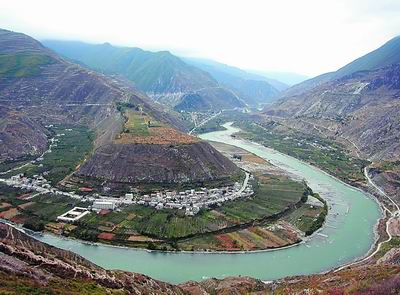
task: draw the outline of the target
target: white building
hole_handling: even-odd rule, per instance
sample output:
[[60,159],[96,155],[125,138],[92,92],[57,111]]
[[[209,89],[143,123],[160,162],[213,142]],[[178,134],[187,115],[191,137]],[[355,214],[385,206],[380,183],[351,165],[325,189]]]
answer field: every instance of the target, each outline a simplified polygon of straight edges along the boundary
[[97,200],[93,202],[92,208],[95,209],[99,210],[104,209],[109,209],[114,210],[115,208],[115,202],[113,201]]
[[60,221],[70,223],[72,223],[80,219],[84,216],[90,213],[90,211],[86,208],[78,207],[74,207],[74,208],[63,214],[57,217],[57,220]]
[[132,201],[133,199],[133,194],[131,193],[126,193],[125,196],[125,200]]

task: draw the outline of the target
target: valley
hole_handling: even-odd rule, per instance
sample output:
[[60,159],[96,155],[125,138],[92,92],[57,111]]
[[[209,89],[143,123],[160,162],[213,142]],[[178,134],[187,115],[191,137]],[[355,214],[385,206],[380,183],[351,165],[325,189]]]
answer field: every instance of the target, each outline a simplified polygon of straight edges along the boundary
[[[146,247],[150,249],[198,251],[214,250],[221,251],[239,251],[281,247],[300,242],[303,237],[310,234],[320,226],[313,227],[315,217],[322,213],[322,205],[316,206],[304,204],[308,198],[313,198],[305,185],[292,180],[281,171],[266,161],[243,150],[224,147],[224,154],[236,162],[239,167],[253,172],[247,173],[245,183],[251,174],[249,190],[244,183],[240,191],[250,200],[236,201],[228,196],[228,187],[223,187],[225,200],[208,201],[205,208],[202,202],[196,205],[173,203],[176,198],[175,191],[171,190],[166,192],[169,204],[175,205],[171,209],[153,208],[161,205],[160,198],[164,193],[158,191],[154,198],[154,205],[146,201],[154,191],[150,190],[148,195],[143,198],[137,192],[133,194],[130,201],[118,196],[114,188],[109,197],[99,195],[99,190],[90,182],[83,182],[81,177],[72,176],[80,161],[78,155],[83,156],[90,148],[91,133],[86,134],[85,129],[68,126],[51,126],[49,130],[53,135],[49,149],[38,159],[2,175],[4,183],[16,187],[14,189],[3,186],[3,190],[10,192],[2,197],[1,217],[35,230],[41,230],[92,241],[137,247]],[[91,213],[74,224],[68,224],[57,221],[58,216],[74,207],[87,207],[97,200],[112,202],[119,208],[114,211],[106,209]],[[297,214],[297,220],[285,221],[284,217],[298,211],[304,212]],[[188,208],[200,209],[200,213],[193,218]],[[302,217],[301,230],[296,228],[298,222]],[[139,120],[135,124],[148,124]],[[186,198],[192,197],[193,189]],[[87,144],[82,140],[87,136]],[[218,187],[212,190],[219,192]],[[227,198],[231,200],[225,205]],[[253,194],[251,187],[256,190]]]
[[400,172],[399,37],[394,38],[379,48],[334,71],[309,79],[291,87],[256,71],[244,70],[211,60],[178,56],[168,51],[152,51],[134,47],[56,40],[38,41],[25,34],[0,29],[0,293],[15,289],[17,294],[29,294],[36,287],[42,292],[60,291],[61,284],[72,294],[84,293],[113,294],[284,294],[321,293],[356,294],[368,290],[395,290],[399,285],[400,227]]

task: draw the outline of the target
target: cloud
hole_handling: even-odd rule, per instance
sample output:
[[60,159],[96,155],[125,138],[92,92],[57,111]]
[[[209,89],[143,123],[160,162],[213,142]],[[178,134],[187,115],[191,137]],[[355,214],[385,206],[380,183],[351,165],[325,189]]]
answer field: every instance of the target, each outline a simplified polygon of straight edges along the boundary
[[108,42],[119,45],[137,46],[149,49],[168,49],[181,54],[210,58],[241,67],[270,71],[291,71],[310,75],[314,75],[336,69],[355,58],[379,46],[390,38],[398,34],[400,5],[399,1],[385,0],[378,1],[366,0],[308,0],[298,1],[284,0],[278,1],[256,0],[209,0],[195,1],[191,0],[101,1],[54,1],[49,0],[33,1],[14,0],[0,2],[0,27],[24,32],[37,38],[73,39],[92,42]]

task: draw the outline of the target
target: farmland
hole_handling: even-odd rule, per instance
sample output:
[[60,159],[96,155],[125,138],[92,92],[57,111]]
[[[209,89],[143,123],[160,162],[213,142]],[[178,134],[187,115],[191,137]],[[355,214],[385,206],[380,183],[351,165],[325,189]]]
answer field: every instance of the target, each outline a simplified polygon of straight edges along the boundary
[[[88,206],[80,201],[53,195],[38,195],[33,192],[5,189],[0,198],[0,213],[3,218],[22,224],[34,230],[44,230],[89,241],[99,241],[106,243],[164,250],[184,250],[245,251],[281,247],[299,242],[314,227],[321,226],[315,222],[324,218],[316,208],[310,216],[310,207],[305,203],[308,196],[312,193],[305,183],[293,180],[263,159],[243,150],[230,146],[212,143],[215,147],[239,166],[250,170],[254,178],[250,180],[255,193],[252,197],[228,202],[208,209],[202,209],[196,216],[186,216],[184,210],[172,209],[156,210],[152,208],[139,205],[122,206],[117,211],[103,210],[98,214],[94,213],[87,215],[73,225],[57,222],[55,218],[75,206]],[[87,129],[76,126],[51,126],[53,137],[57,139],[50,153],[46,153],[40,161],[29,164],[19,171],[29,176],[43,172],[55,184],[69,175],[91,150],[92,135]],[[137,137],[151,139],[154,132],[165,127],[155,122],[151,123],[146,115],[130,110],[125,126],[126,130],[118,140]]]
[[344,147],[340,144],[330,140],[302,133],[298,131],[288,130],[280,132],[276,130],[280,128],[274,124],[250,124],[241,120],[237,125],[245,131],[240,135],[247,139],[258,142],[262,144],[294,157],[305,161],[311,164],[319,167],[331,174],[343,180],[358,181],[363,181],[364,177],[362,171],[363,167],[368,164],[368,161],[362,160],[348,155]]
[[28,165],[19,170],[13,171],[12,174],[23,173],[30,178],[34,175],[43,173],[50,182],[54,185],[63,179],[69,174],[76,170],[76,168],[92,150],[92,143],[94,139],[94,133],[87,128],[82,126],[72,125],[55,125],[48,129],[56,140],[54,146],[51,147],[51,152],[45,153],[41,159],[33,163],[23,162],[18,162],[19,164],[24,163],[28,163]]
[[198,133],[214,131],[223,129],[222,124],[230,121],[243,130],[240,136],[251,141],[254,141],[266,146],[304,161],[320,168],[344,181],[353,182],[363,182],[364,178],[362,170],[370,162],[351,155],[344,145],[331,138],[323,137],[313,134],[306,133],[289,127],[277,121],[271,119],[267,119],[259,114],[253,114],[251,115],[236,111],[224,111],[221,115],[215,118],[197,130]]
[[[262,249],[266,247],[279,247],[291,244],[299,241],[299,236],[295,227],[286,222],[273,225],[282,212],[295,208],[295,204],[302,204],[309,192],[304,184],[291,180],[284,176],[277,176],[269,174],[260,174],[255,181],[256,193],[253,199],[230,202],[210,210],[203,210],[195,216],[185,216],[184,211],[171,209],[159,211],[152,208],[136,205],[122,208],[119,212],[105,210],[100,214],[90,214],[81,219],[77,228],[70,233],[73,237],[92,240],[100,240],[107,243],[119,244],[156,249],[182,249],[189,250],[193,249],[230,250],[247,250]],[[237,241],[238,248],[230,247],[228,242],[224,244],[222,238],[227,236]]]
[[160,122],[155,120],[146,114],[140,111],[137,111],[131,108],[127,108],[122,111],[125,118],[125,124],[122,133],[117,136],[114,143],[121,144],[126,144],[130,143],[139,144],[161,144],[165,145],[184,144],[189,144],[198,142],[197,138],[183,133]]

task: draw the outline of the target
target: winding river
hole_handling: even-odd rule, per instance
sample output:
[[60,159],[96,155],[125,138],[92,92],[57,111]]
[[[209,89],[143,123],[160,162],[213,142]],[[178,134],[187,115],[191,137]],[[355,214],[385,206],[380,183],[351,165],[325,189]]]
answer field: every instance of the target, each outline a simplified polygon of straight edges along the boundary
[[251,142],[229,136],[239,130],[225,123],[226,130],[208,133],[201,135],[202,139],[227,143],[245,149],[306,180],[310,187],[327,200],[330,210],[325,224],[322,229],[313,235],[305,242],[295,246],[279,250],[238,254],[216,253],[164,253],[89,244],[48,234],[36,236],[42,241],[55,246],[75,252],[103,267],[107,268],[127,270],[147,274],[154,278],[174,283],[178,283],[190,280],[199,280],[211,277],[219,277],[245,275],[266,280],[278,279],[285,276],[321,272],[337,266],[345,264],[367,254],[374,242],[374,226],[381,215],[381,211],[377,203],[366,194],[341,182],[318,169],[289,156],[285,155]]

